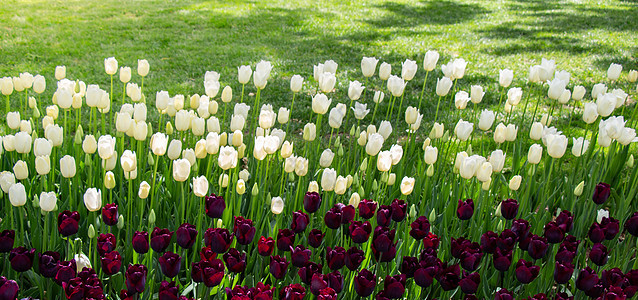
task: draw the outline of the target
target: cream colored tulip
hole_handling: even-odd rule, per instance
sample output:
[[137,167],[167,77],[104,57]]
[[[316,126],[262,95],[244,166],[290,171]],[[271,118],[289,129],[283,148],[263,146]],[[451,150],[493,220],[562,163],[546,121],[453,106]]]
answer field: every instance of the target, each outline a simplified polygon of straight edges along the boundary
[[60,172],[64,178],[71,178],[75,176],[76,172],[76,164],[75,160],[72,156],[68,155],[66,155],[60,159]]

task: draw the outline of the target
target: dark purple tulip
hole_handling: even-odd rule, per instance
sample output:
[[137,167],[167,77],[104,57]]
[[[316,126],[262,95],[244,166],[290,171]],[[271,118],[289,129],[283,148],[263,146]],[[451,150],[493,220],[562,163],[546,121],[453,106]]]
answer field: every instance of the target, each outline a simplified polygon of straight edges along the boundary
[[462,268],[466,270],[471,272],[476,270],[479,267],[483,254],[478,251],[478,249],[469,249],[467,250],[462,252],[461,256],[461,260],[460,264]]
[[378,226],[382,226],[386,227],[390,226],[390,223],[392,219],[392,209],[390,205],[381,205],[377,211],[377,222]]
[[457,288],[459,283],[461,274],[460,269],[458,263],[450,266],[442,265],[441,269],[437,275],[437,280],[441,286],[444,291],[449,291]]
[[411,229],[409,233],[414,239],[419,240],[425,238],[428,234],[430,230],[430,224],[428,219],[424,216],[420,216],[413,222],[410,224]]
[[590,268],[591,267],[587,267],[585,268],[580,270],[579,274],[576,281],[576,287],[580,290],[584,291],[588,291],[594,287],[599,282],[599,278],[595,271]]
[[139,254],[143,254],[147,253],[149,249],[148,234],[147,232],[141,231],[136,231],[132,239],[132,246],[135,251]]
[[272,253],[274,249],[275,243],[274,239],[270,237],[267,238],[263,236],[259,239],[258,244],[258,254],[262,256],[270,256]]
[[337,293],[333,288],[329,287],[319,291],[319,293],[317,296],[317,300],[337,300]]
[[501,202],[501,214],[505,219],[510,220],[514,219],[518,213],[519,205],[516,199],[507,199]]
[[246,245],[250,244],[253,240],[255,235],[256,230],[253,225],[253,221],[240,216],[234,216],[234,223],[233,232],[237,240],[237,244]]
[[332,229],[336,229],[340,227],[341,223],[342,214],[340,209],[339,209],[336,205],[327,211],[324,217],[324,222],[328,228]]
[[531,262],[525,261],[524,259],[520,259],[516,266],[515,274],[518,281],[524,284],[527,284],[531,282],[539,275],[540,267],[535,265]]
[[365,253],[361,250],[355,247],[352,247],[346,251],[345,258],[345,264],[348,269],[352,271],[354,271],[359,268],[365,256]]
[[114,250],[116,246],[116,239],[114,235],[109,233],[105,234],[101,234],[98,236],[97,245],[97,250],[100,256],[103,257],[107,254],[106,253],[110,252]]
[[211,248],[209,247],[203,247],[199,252],[201,261],[202,260],[211,261],[215,259],[217,259],[217,253],[213,252]]
[[638,269],[633,269],[626,273],[625,276],[629,282],[630,285],[634,286],[638,286]]
[[599,223],[595,222],[590,226],[588,233],[588,236],[590,240],[594,243],[600,243],[605,240],[605,234],[604,230],[600,225]]
[[527,298],[524,299],[526,300],[548,300],[547,295],[543,293],[540,293],[533,296],[531,296]]
[[440,242],[440,240],[438,236],[430,232],[423,240],[423,245],[424,249],[432,249],[436,251],[438,249]]
[[229,250],[231,243],[232,245],[233,236],[227,229],[223,228],[208,228],[205,233],[205,242],[206,246],[210,247],[213,252],[220,254],[224,253]]
[[135,295],[137,294],[129,292],[126,290],[121,290],[119,294],[120,299],[123,300],[136,300]]
[[610,195],[611,190],[611,186],[610,185],[606,183],[601,182],[596,185],[593,195],[593,202],[598,205],[600,205],[606,202]]
[[175,281],[170,282],[170,283],[167,281],[163,281],[160,283],[158,295],[158,300],[178,300],[179,298],[179,290],[177,286],[176,285]]
[[474,295],[470,294],[466,294],[463,299],[464,300],[479,300],[479,298],[478,298]]
[[307,226],[310,222],[309,216],[305,213],[301,211],[296,211],[298,212],[293,212],[292,221],[290,227],[290,229],[294,231],[295,233],[299,233],[304,232]]
[[405,292],[406,276],[403,274],[399,275],[391,276],[387,275],[384,281],[384,286],[385,296],[391,299],[397,299],[402,298]]
[[511,292],[506,289],[500,289],[495,293],[495,297],[494,300],[513,300],[515,299],[512,292]]
[[69,210],[65,210],[58,215],[58,231],[62,236],[67,237],[74,234],[78,232],[80,217],[79,213],[77,211],[71,212]]
[[554,299],[555,300],[573,300],[574,298],[574,296],[570,296],[566,293],[564,292],[561,292],[557,293]]
[[327,247],[326,256],[326,260],[328,267],[332,270],[337,270],[341,268],[345,265],[345,260],[346,250],[342,247],[334,247],[336,248]]
[[372,247],[372,252],[374,257],[377,261],[378,262],[389,262],[395,259],[397,250],[396,245],[397,247],[397,242],[395,242],[391,244],[389,250],[385,252],[381,252],[376,249],[376,248]]
[[464,271],[463,274],[463,278],[460,280],[459,285],[461,289],[462,292],[466,294],[472,294],[476,293],[477,290],[480,283],[480,276],[478,272],[470,273]]
[[310,249],[306,249],[303,245],[297,245],[296,247],[292,248],[291,253],[291,261],[292,265],[298,268],[301,268],[305,266],[310,260],[311,254],[312,256],[312,252]]
[[509,229],[505,229],[499,236],[499,237],[496,242],[496,246],[501,249],[510,251],[513,250],[518,239],[518,236],[513,231]]
[[245,271],[246,265],[246,253],[240,253],[236,248],[230,248],[228,252],[223,255],[223,259],[225,263],[228,270],[233,273],[240,273]]
[[373,217],[376,211],[377,207],[377,203],[371,200],[367,199],[362,199],[358,206],[359,214],[362,218],[367,219],[369,219]]
[[169,251],[160,256],[158,260],[161,268],[162,273],[169,278],[173,278],[178,275],[181,267],[181,256]]
[[571,231],[573,227],[573,218],[572,213],[566,210],[562,210],[558,216],[556,217],[555,222],[565,233],[567,233]]
[[544,226],[544,236],[547,240],[548,242],[553,244],[560,243],[563,239],[565,235],[565,232],[560,228],[557,223],[553,221],[551,222],[550,222]]
[[352,222],[356,213],[354,206],[350,205],[344,205],[340,203],[338,203],[334,206],[340,206],[341,208],[341,224],[348,224]]
[[198,232],[195,226],[191,224],[187,223],[183,223],[175,232],[177,245],[185,249],[188,249],[192,247],[196,241]]
[[321,275],[322,265],[314,263],[315,262],[309,262],[303,267],[299,268],[298,272],[297,272],[299,277],[302,282],[308,285],[310,285],[314,274],[318,274]]
[[574,265],[569,262],[562,263],[560,262],[556,262],[555,265],[554,276],[554,280],[559,284],[564,284],[568,282],[571,278],[572,274],[574,270]]
[[171,239],[173,234],[173,232],[167,229],[162,229],[155,227],[151,233],[150,244],[151,247],[155,252],[162,253],[167,249],[170,244]]
[[270,273],[277,279],[282,279],[285,277],[289,263],[286,259],[285,257],[282,257],[278,255],[274,255],[276,256],[271,256],[270,265]]
[[308,240],[309,246],[313,247],[314,248],[318,248],[321,244],[326,233],[322,233],[321,230],[317,229],[312,229],[314,230],[311,230],[308,236]]
[[602,244],[598,243],[593,245],[591,250],[589,254],[589,259],[594,263],[599,266],[602,266],[606,264],[608,260],[608,252],[607,247],[606,247]]
[[603,218],[600,225],[603,229],[605,238],[607,240],[613,240],[619,232],[620,230],[620,225],[619,220],[612,218],[603,217]]
[[457,213],[457,217],[461,220],[467,220],[471,218],[474,212],[474,204],[472,199],[468,199],[464,200],[459,199],[458,202]]
[[311,214],[315,212],[320,208],[322,200],[321,196],[316,192],[307,192],[304,197],[304,208],[306,212]]
[[494,253],[493,256],[493,264],[495,268],[499,271],[503,272],[507,271],[510,267],[512,262],[512,251],[510,250],[503,250],[499,248],[497,248]]
[[125,275],[126,279],[125,281],[128,291],[134,293],[141,293],[144,291],[146,282],[147,273],[148,271],[146,265],[136,264],[134,265],[130,265],[126,271]]
[[613,268],[609,270],[604,270],[602,271],[601,282],[603,286],[608,287],[615,286],[622,287],[628,285],[628,281],[627,279],[619,268]]
[[576,252],[569,249],[561,244],[558,251],[557,252],[555,257],[555,261],[559,262],[564,263],[570,262],[571,263],[576,256]]
[[17,299],[17,297],[19,290],[19,286],[16,281],[12,280],[8,280],[5,276],[0,276],[0,299],[5,300],[10,300]]
[[365,222],[357,221],[353,221],[349,226],[350,236],[354,243],[363,243],[367,241],[372,230],[370,222],[366,221]]
[[[634,212],[633,215],[626,220],[624,227],[631,235],[636,236],[638,237],[638,212]],[[2,248],[2,234],[0,234],[0,248],[0,252],[4,252],[1,250]]]
[[372,242],[373,240],[372,248],[379,252],[388,252],[392,246],[393,241],[395,236],[395,229],[390,230],[386,227],[377,226],[374,231],[373,237]]
[[192,277],[195,282],[204,282],[204,286],[211,288],[216,286],[220,284],[223,279],[224,275],[224,265],[220,259],[214,259],[210,260],[203,260],[197,263],[192,263],[191,274]]
[[46,251],[46,252],[38,254],[38,259],[39,271],[42,276],[46,278],[53,278],[56,274],[59,268],[58,263],[60,259],[60,255],[58,252],[50,251]]
[[417,258],[415,257],[407,256],[403,256],[402,262],[400,267],[400,271],[401,273],[406,275],[407,278],[411,278],[414,277],[415,270],[416,271],[419,267],[419,262]]
[[105,274],[110,276],[115,274],[119,272],[121,267],[122,261],[122,257],[119,253],[118,251],[113,251],[108,253],[103,257],[101,258],[101,262],[102,270]]
[[419,287],[426,288],[432,285],[434,278],[438,273],[438,265],[434,264],[429,264],[423,259],[419,264],[419,268],[416,269],[414,273],[414,281]]
[[[516,219],[518,220],[514,220],[512,224],[511,231],[515,233],[518,238],[518,242],[520,242],[527,239],[529,234],[530,226],[529,222],[523,219]],[[526,251],[526,248],[521,248]]]
[[76,277],[77,270],[77,266],[75,261],[76,260],[72,259],[68,261],[59,261],[57,267],[58,269],[55,275],[54,280],[57,284],[62,285],[69,282],[72,279]]
[[497,242],[499,238],[498,234],[492,231],[488,231],[482,235],[480,239],[480,243],[481,249],[484,253],[494,253],[497,247]]
[[323,289],[327,288],[328,286],[328,282],[326,276],[325,276],[320,273],[314,273],[312,277],[310,285],[310,289],[312,294],[315,295],[319,295],[319,292]]
[[226,203],[222,195],[218,196],[212,192],[211,195],[205,197],[205,214],[211,218],[221,218],[226,207]]
[[453,238],[451,240],[451,255],[455,258],[461,259],[461,254],[473,243],[463,237],[461,237],[457,239]]
[[396,222],[400,222],[404,220],[407,212],[407,205],[404,200],[402,200],[394,199],[392,203],[391,202],[392,216],[392,220]]
[[605,287],[599,281],[599,283],[595,285],[592,288],[585,292],[585,295],[591,298],[595,298],[602,299],[597,297],[601,297],[605,291]]
[[600,298],[600,299],[611,300],[622,300],[627,299],[622,288],[620,287],[611,287],[607,289],[607,290]]
[[118,214],[118,205],[113,203],[109,203],[104,206],[101,213],[103,222],[107,225],[109,226],[113,226],[117,225],[119,215]]
[[358,296],[365,298],[371,295],[374,291],[376,284],[376,277],[373,273],[366,269],[362,269],[354,278],[354,288]]
[[324,277],[328,284],[328,287],[333,289],[336,293],[340,293],[342,291],[343,287],[343,278],[340,272],[338,271],[334,271],[332,272],[324,275]]
[[[302,285],[298,284],[289,284],[291,285],[284,286],[281,290],[279,294],[279,299],[284,300],[303,300],[306,294],[306,290],[305,289]],[[241,298],[244,299],[250,299],[248,298]]]
[[534,259],[539,259],[545,256],[547,252],[548,248],[548,244],[546,238],[535,235],[532,235],[530,239],[529,244],[527,249],[530,256]]
[[289,229],[279,229],[279,231],[277,235],[277,247],[279,251],[290,251],[292,246],[294,245],[295,239],[295,233]]
[[0,253],[6,253],[10,252],[14,245],[15,235],[15,231],[13,230],[5,230],[1,232],[0,233]]

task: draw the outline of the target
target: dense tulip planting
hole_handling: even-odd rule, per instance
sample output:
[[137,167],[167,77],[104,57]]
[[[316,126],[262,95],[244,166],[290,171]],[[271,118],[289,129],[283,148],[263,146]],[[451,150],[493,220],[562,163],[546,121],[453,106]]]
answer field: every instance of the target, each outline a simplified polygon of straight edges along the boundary
[[[629,299],[638,291],[638,205],[636,201],[638,168],[634,167],[636,106],[622,89],[633,90],[638,72],[623,73],[622,66],[612,63],[603,81],[590,87],[570,86],[570,73],[558,70],[551,59],[530,67],[528,78],[516,81],[512,70],[500,70],[496,86],[463,85],[467,63],[460,57],[438,67],[439,53],[428,50],[420,73],[416,61],[406,60],[397,72],[390,64],[368,56],[360,61],[364,83],[353,80],[345,91],[337,81],[337,63],[330,61],[314,66],[311,81],[296,74],[290,78],[290,106],[275,108],[266,103],[273,65],[266,61],[238,68],[237,81],[212,71],[205,73],[201,95],[172,95],[166,91],[146,91],[143,83],[151,68],[146,60],[138,60],[137,76],[112,57],[103,62],[110,84],[107,88],[67,77],[65,66],[56,67],[54,79],[26,73],[0,79],[0,90],[7,100],[0,153],[2,198],[0,299],[349,299]],[[521,80],[525,87],[511,87]],[[575,135],[569,138],[560,129]]]

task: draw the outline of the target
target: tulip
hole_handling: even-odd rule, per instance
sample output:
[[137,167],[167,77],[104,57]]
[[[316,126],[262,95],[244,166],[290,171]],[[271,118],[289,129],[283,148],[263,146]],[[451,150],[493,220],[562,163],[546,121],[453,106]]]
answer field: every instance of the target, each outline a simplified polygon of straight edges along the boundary
[[532,235],[528,244],[527,251],[528,249],[528,254],[534,259],[539,259],[545,256],[547,252],[548,248],[548,246],[547,239],[543,237],[540,237],[536,235]]
[[228,252],[223,255],[224,261],[229,271],[235,273],[241,273],[245,271],[246,265],[246,253],[240,253],[236,248],[231,248]]
[[468,93],[464,91],[460,91],[455,94],[455,107],[458,109],[465,109],[470,99]]
[[520,88],[511,88],[508,90],[507,97],[506,108],[508,104],[509,105],[513,107],[513,106],[517,106],[519,104],[522,97],[522,89]]
[[302,76],[298,75],[293,75],[291,78],[290,84],[290,88],[293,93],[295,93],[300,92],[303,85],[304,78]]
[[388,80],[391,74],[391,65],[385,62],[382,62],[379,68],[379,78],[382,80]]
[[473,130],[473,124],[464,120],[460,119],[456,125],[454,131],[455,135],[462,141],[466,141],[470,136]]
[[374,57],[363,57],[361,63],[361,69],[364,77],[371,77],[374,75],[376,68],[377,64],[379,60]]
[[309,163],[308,159],[302,158],[303,157],[298,157],[296,158],[295,167],[295,174],[298,176],[304,176],[307,174],[308,170],[308,163]]
[[471,218],[474,212],[474,203],[472,199],[468,199],[464,200],[459,199],[458,202],[457,213],[457,217],[462,220],[467,220]]
[[502,69],[504,70],[500,70],[499,77],[499,85],[500,85],[505,88],[509,87],[512,82],[514,75],[512,70],[506,69]]
[[614,63],[611,63],[607,71],[607,78],[610,80],[615,81],[619,79],[621,73],[623,68],[622,65]]
[[602,244],[598,243],[594,244],[590,252],[589,253],[589,259],[595,264],[599,266],[604,266],[607,262],[609,257],[608,256],[608,251],[606,247]]
[[[35,254],[35,249],[28,249],[23,246],[12,249],[8,258],[9,262],[10,262],[11,268],[17,272],[24,272],[28,271],[32,267]],[[4,286],[3,284],[0,288],[1,291]]]
[[584,153],[587,151],[589,145],[589,141],[584,139],[583,137],[579,137],[578,139],[574,138],[573,139],[572,154],[577,157],[579,157]]
[[109,233],[105,234],[100,234],[98,238],[97,245],[98,254],[102,257],[103,257],[108,253],[113,251],[116,247],[116,239],[114,235]]
[[179,272],[181,265],[181,257],[178,255],[169,251],[160,256],[158,260],[159,262],[162,273],[167,277],[172,278],[176,276]]
[[348,92],[348,96],[352,101],[357,100],[361,97],[361,94],[365,88],[360,82],[356,81],[351,81],[349,87]]
[[476,176],[478,180],[484,183],[490,182],[491,181],[491,177],[493,170],[492,164],[489,162],[483,162],[479,167],[476,173]]
[[80,219],[80,216],[78,212],[72,212],[65,210],[58,215],[58,231],[62,236],[67,237],[74,234],[78,232],[79,223]]
[[286,259],[287,258],[277,255],[275,256],[271,256],[270,263],[270,273],[277,279],[282,279],[285,277],[289,263]]
[[3,77],[1,78],[0,79],[0,91],[1,91],[3,95],[7,96],[13,93],[13,82],[11,77]]
[[402,194],[404,195],[408,195],[412,193],[414,187],[415,181],[415,179],[411,177],[407,177],[407,176],[402,179],[402,180],[400,188]]
[[600,205],[606,202],[610,195],[611,191],[611,187],[610,185],[606,183],[601,182],[596,185],[593,196],[593,202],[597,204],[598,205]]
[[108,252],[105,256],[101,258],[101,263],[102,269],[105,273],[105,274],[109,276],[114,275],[120,271],[122,262],[122,256],[117,251]]
[[567,82],[559,78],[555,78],[549,83],[548,96],[549,98],[557,101],[564,91],[567,84]]
[[56,206],[57,199],[55,193],[53,192],[42,192],[39,197],[39,205],[42,211],[49,212],[54,210]]
[[436,90],[436,94],[440,97],[442,97],[446,96],[451,88],[453,83],[451,79],[447,77],[441,77],[443,78],[437,80]]
[[517,264],[515,273],[518,281],[524,284],[527,284],[533,281],[538,275],[540,270],[540,266],[536,266],[531,262],[525,261],[524,259],[520,259]]
[[[96,152],[97,150],[97,142],[94,136],[92,135],[86,135],[83,141],[82,146],[83,151],[87,154],[92,154]],[[50,144],[47,139],[47,143],[49,144],[49,149],[52,149],[51,148],[51,144]],[[50,150],[49,151],[50,154]]]
[[[596,99],[596,103],[597,113],[600,115],[604,117],[608,117],[612,113],[615,108],[617,100],[617,98],[614,94],[610,93],[603,93],[605,94],[600,94]],[[585,119],[585,114],[584,117]]]
[[[638,236],[638,213],[634,213],[627,219],[624,225],[624,227],[630,234],[634,236]],[[0,243],[0,249],[1,247],[1,243]],[[0,252],[2,252],[1,249]]]
[[19,180],[23,180],[27,178],[28,176],[29,170],[27,165],[25,161],[19,159],[13,167],[13,173],[15,174],[15,178]]
[[[540,162],[542,154],[542,150],[543,150],[541,146],[537,144],[533,144],[529,149],[528,156],[528,162],[532,164],[537,164]],[[558,152],[558,151],[559,150],[555,151]]]
[[148,271],[145,265],[136,264],[134,265],[129,265],[125,273],[125,279],[126,277],[125,283],[128,291],[131,292],[140,294],[144,291],[146,283],[146,278]]
[[421,240],[425,238],[428,234],[430,230],[430,224],[428,220],[425,216],[420,216],[410,225],[411,229],[409,232],[410,236],[417,240]]
[[461,291],[467,294],[475,294],[478,289],[479,284],[480,286],[480,276],[478,272],[470,273],[468,273],[464,271],[463,273],[463,277],[459,282],[459,286],[461,287]]
[[455,79],[459,79],[463,78],[467,64],[467,62],[463,59],[455,59],[454,61],[450,61],[447,65],[442,65],[442,70],[446,77],[449,77]]
[[319,76],[319,82],[318,80],[320,90],[324,93],[328,93],[331,92],[334,88],[336,81],[335,73],[325,72]]
[[303,211],[296,211],[298,212],[293,212],[292,221],[290,227],[292,231],[296,233],[303,233],[310,222],[310,220],[307,214],[302,212]]
[[336,107],[335,107],[330,110],[329,119],[329,126],[334,129],[338,129],[342,124],[343,118],[344,118],[347,111],[344,104],[339,103]]
[[595,271],[590,268],[591,267],[587,267],[585,268],[580,270],[578,277],[576,280],[576,287],[580,290],[584,291],[588,291],[592,289],[599,282],[599,278]]
[[284,208],[284,200],[280,197],[275,197],[271,199],[271,206],[270,208],[272,213],[276,215],[281,214]]
[[16,183],[11,185],[8,191],[9,197],[10,202],[12,206],[17,207],[18,207],[22,206],[26,204],[26,199],[27,197],[25,188],[23,184],[21,183]]
[[117,60],[113,57],[108,57],[110,58],[106,58],[104,61],[105,70],[108,75],[113,75],[117,73],[118,64]]
[[321,186],[324,191],[333,191],[334,189],[337,176],[337,174],[335,170],[330,168],[331,169],[325,169],[322,173],[321,182]]
[[407,81],[409,81],[413,79],[416,73],[418,67],[416,62],[412,60],[407,59],[402,63],[402,67],[401,78]]

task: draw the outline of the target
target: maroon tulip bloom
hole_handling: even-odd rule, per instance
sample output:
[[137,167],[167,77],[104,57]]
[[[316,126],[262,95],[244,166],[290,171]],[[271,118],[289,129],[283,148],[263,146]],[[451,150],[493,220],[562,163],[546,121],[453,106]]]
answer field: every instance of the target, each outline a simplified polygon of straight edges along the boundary
[[405,274],[407,278],[411,278],[414,277],[415,270],[419,268],[419,262],[417,258],[415,257],[407,256],[403,256],[402,262],[399,271],[403,274]]
[[497,248],[494,253],[493,258],[493,264],[495,268],[499,271],[503,272],[507,271],[510,267],[512,262],[512,251],[510,250],[502,250],[501,248]]
[[284,286],[280,292],[279,295],[279,299],[286,300],[303,300],[306,294],[306,290],[305,289],[302,285],[298,284],[289,284],[291,285]]
[[310,260],[311,254],[312,256],[312,252],[310,249],[306,249],[303,245],[298,245],[294,248],[292,248],[291,253],[291,259],[292,265],[298,268],[301,268],[307,265],[307,264]]
[[[437,280],[441,286],[444,291],[449,291],[457,288],[460,280],[460,269],[458,263],[450,266],[443,265],[437,275]],[[416,277],[416,272],[415,275]]]
[[68,261],[59,261],[57,267],[58,269],[55,275],[54,280],[57,284],[62,285],[69,282],[76,277],[77,273],[77,266],[75,261],[76,260],[72,259]]
[[497,242],[499,238],[499,235],[492,231],[488,231],[481,236],[480,241],[481,251],[492,254],[496,250],[497,246]]
[[461,261],[460,263],[462,268],[468,271],[475,271],[479,267],[483,254],[478,249],[474,248],[474,249],[471,248],[467,250],[462,252],[461,257],[460,256]]
[[62,236],[67,237],[74,234],[78,232],[80,217],[79,213],[76,211],[71,213],[69,210],[65,210],[58,215],[58,231]]
[[593,195],[593,202],[598,205],[600,205],[606,202],[610,195],[611,190],[611,186],[610,185],[606,183],[601,182],[596,185]]
[[165,251],[169,247],[173,232],[167,229],[162,229],[155,227],[151,234],[150,243],[151,248],[156,252],[161,253]]
[[329,287],[321,290],[320,291],[318,297],[317,295],[317,300],[336,300],[337,298],[337,292],[332,288]]
[[461,237],[457,239],[453,238],[451,240],[451,255],[455,258],[461,259],[461,254],[466,250],[466,249],[472,245],[472,242],[468,240],[463,237]]
[[606,240],[613,240],[619,232],[620,230],[620,225],[619,220],[612,218],[603,217],[600,224],[603,229],[604,233],[604,236]]
[[256,230],[253,225],[253,221],[249,219],[246,219],[240,216],[234,216],[234,222],[233,233],[237,239],[237,243],[242,245],[246,245],[250,244],[253,240],[255,235]]
[[413,222],[410,224],[411,229],[409,233],[414,239],[419,240],[425,238],[428,234],[430,230],[430,224],[428,219],[424,216],[420,216]]
[[224,275],[224,265],[220,259],[213,259],[209,260],[204,260],[197,262],[192,263],[191,276],[194,282],[203,282],[205,286],[210,288],[219,285],[223,279]]
[[436,251],[438,249],[440,242],[440,240],[438,236],[430,232],[423,240],[423,243],[424,249],[432,249]]
[[211,248],[212,251],[219,254],[225,253],[229,249],[231,244],[232,244],[233,236],[227,229],[223,228],[208,228],[205,233],[205,245]]
[[304,283],[310,286],[313,275],[317,273],[321,275],[322,267],[322,266],[323,265],[312,262],[309,261],[304,267],[299,268],[299,269],[297,273],[303,283]]
[[370,296],[374,291],[376,284],[376,277],[373,273],[366,269],[362,269],[357,275],[354,279],[354,288],[358,296],[364,298]]
[[148,271],[146,265],[136,264],[134,265],[130,265],[126,271],[125,275],[126,279],[125,281],[127,288],[128,292],[135,293],[142,293],[145,289],[146,279]]
[[557,293],[554,299],[555,300],[573,300],[574,298],[574,296],[570,296],[566,293],[564,292],[561,292]]
[[273,253],[275,243],[274,239],[270,237],[267,238],[263,236],[259,239],[258,244],[258,254],[262,256],[269,256]]
[[304,209],[306,212],[311,214],[315,212],[320,208],[322,200],[321,196],[316,192],[306,192],[305,196],[304,197]]
[[59,268],[58,263],[60,259],[60,255],[58,252],[50,251],[46,251],[46,252],[38,254],[38,259],[39,271],[42,276],[46,278],[53,278],[56,274]]
[[105,234],[100,234],[98,237],[97,246],[97,250],[100,256],[103,257],[108,253],[112,251],[116,248],[116,239],[114,235],[109,233]]
[[135,295],[135,293],[131,293],[125,290],[121,290],[119,294],[120,299],[123,300],[136,300]]
[[419,263],[419,267],[415,270],[414,275],[414,281],[419,287],[426,288],[432,285],[434,278],[438,273],[440,265],[440,261],[434,255],[434,261],[429,262],[428,259],[423,259]]
[[179,298],[179,290],[177,286],[176,285],[175,281],[170,282],[166,281],[162,281],[159,288],[158,296],[158,300],[178,300]]
[[282,257],[278,255],[274,255],[276,256],[271,256],[270,267],[270,273],[277,279],[282,279],[285,277],[289,263],[285,257]]
[[325,233],[322,233],[321,230],[317,229],[312,229],[314,230],[311,230],[308,236],[308,242],[311,247],[316,248],[320,247],[324,237],[325,237]]
[[512,292],[511,292],[506,289],[501,289],[495,293],[495,296],[494,300],[513,300],[515,299]]
[[240,273],[245,271],[246,265],[246,254],[242,252],[241,254],[236,248],[230,248],[230,250],[226,253],[223,256],[224,261],[228,270],[233,273]]
[[222,195],[218,196],[212,192],[211,195],[205,197],[205,214],[211,218],[221,218],[226,207],[226,203]]
[[553,221],[551,222],[550,222],[544,226],[544,236],[547,240],[548,242],[553,244],[560,243],[563,239],[565,235],[565,232],[560,228],[557,223]]
[[602,266],[606,264],[608,260],[608,252],[607,247],[606,247],[602,244],[598,243],[593,245],[591,250],[589,254],[589,259],[594,263],[599,266]]
[[555,257],[555,261],[563,263],[572,262],[574,258],[575,258],[577,253],[576,252],[569,249],[561,244],[558,251],[557,252]]
[[[529,235],[530,226],[529,222],[523,219],[518,219],[513,221],[511,229],[512,232],[515,233],[518,238],[518,243],[527,239]],[[526,250],[526,247],[521,249]]]
[[161,268],[162,273],[168,278],[172,278],[178,275],[181,267],[181,256],[169,251],[160,256],[158,260]]
[[390,248],[385,252],[381,252],[377,250],[373,245],[372,249],[372,252],[374,257],[377,262],[389,262],[395,259],[397,250],[396,248],[397,242],[393,242],[395,243],[390,244]]
[[10,252],[14,245],[15,235],[15,231],[13,230],[5,230],[1,232],[0,233],[0,253],[6,253]]
[[326,259],[328,267],[332,270],[337,270],[341,268],[345,265],[345,260],[346,250],[342,247],[336,247],[334,248],[328,247],[326,253]]
[[362,199],[360,203],[359,204],[358,209],[360,217],[361,217],[365,219],[369,219],[373,217],[376,211],[377,207],[377,202],[367,199]]
[[341,223],[344,224],[348,224],[352,222],[356,213],[354,206],[350,205],[346,205],[339,203],[338,203],[334,206],[339,206],[341,210]]
[[108,253],[103,257],[101,259],[101,263],[102,269],[105,274],[110,276],[115,274],[119,272],[121,268],[122,261],[122,257],[119,253],[118,251],[113,251]]
[[518,239],[518,237],[513,231],[509,229],[506,229],[501,233],[496,241],[496,246],[501,249],[509,251],[513,250]]
[[183,223],[175,232],[177,245],[185,249],[188,249],[192,247],[196,241],[198,232],[194,225],[187,223]]
[[304,231],[305,231],[306,228],[310,221],[309,216],[305,213],[301,211],[296,211],[298,212],[293,212],[292,221],[290,227],[291,230],[296,233],[300,233]]
[[346,251],[345,258],[345,264],[348,269],[352,271],[354,271],[359,268],[365,256],[364,252],[356,247],[352,247]]
[[527,249],[530,256],[534,259],[539,259],[545,256],[547,252],[548,248],[548,246],[547,239],[544,238],[536,235],[532,235],[529,242],[528,247]]
[[332,207],[329,211],[327,211],[324,217],[324,222],[328,228],[333,229],[338,229],[341,224],[341,211],[335,206],[336,207]]
[[619,268],[613,268],[609,270],[603,270],[601,278],[601,283],[606,287],[616,286],[621,287],[628,285],[628,281],[627,279]]
[[143,254],[147,253],[149,249],[148,234],[147,232],[141,231],[136,231],[134,235],[133,234],[132,243],[133,249],[139,254]]
[[600,243],[605,240],[605,234],[604,230],[600,225],[599,223],[595,222],[590,226],[588,233],[588,235],[589,239],[594,243]]
[[377,226],[374,232],[372,242],[373,240],[372,248],[379,252],[388,252],[392,246],[393,241],[395,236],[395,229],[390,230],[386,227]]
[[543,293],[540,293],[533,296],[531,296],[527,298],[524,299],[526,300],[548,300],[547,295]]
[[390,223],[392,219],[392,210],[391,206],[387,205],[381,205],[378,210],[377,213],[377,222],[378,226],[382,226],[386,227],[390,226]]
[[392,203],[391,204],[392,216],[392,220],[396,222],[400,222],[404,220],[406,216],[407,209],[407,205],[404,200],[402,200],[394,199]]
[[202,260],[211,261],[215,259],[217,259],[217,253],[213,252],[211,248],[209,247],[203,247],[199,252],[201,261]]
[[370,234],[372,231],[371,224],[367,221],[363,222],[359,221],[353,221],[349,226],[350,235],[354,243],[362,243],[366,242],[369,238]]
[[279,231],[277,237],[277,247],[279,251],[284,251],[282,252],[290,251],[292,246],[294,245],[295,239],[295,233],[289,229],[279,229]]
[[540,270],[540,266],[536,266],[531,262],[525,261],[524,259],[520,259],[516,266],[515,274],[518,281],[524,284],[527,284],[533,281],[538,275]]
[[5,276],[0,276],[0,298],[9,300],[16,299],[19,291],[19,286],[16,281],[12,280],[8,280]]
[[391,299],[397,299],[402,298],[405,292],[406,276],[403,274],[399,275],[391,276],[386,276],[384,283],[384,290],[385,296]]
[[461,289],[462,292],[466,294],[475,294],[480,284],[480,276],[478,272],[470,273],[464,271],[463,274],[463,278],[460,280],[459,285]]
[[556,217],[555,222],[565,233],[567,233],[571,231],[573,227],[573,218],[572,213],[566,210],[564,210]]
[[518,213],[519,205],[516,199],[507,199],[501,202],[501,214],[505,219],[510,220],[514,219]]
[[457,213],[457,217],[461,220],[467,220],[471,218],[474,212],[474,204],[472,199],[468,199],[464,200],[459,199],[458,202]]
[[[632,216],[627,219],[624,225],[624,227],[631,235],[636,236],[638,237],[638,212],[635,212]],[[2,234],[0,234],[0,248],[0,252],[4,252],[1,249],[3,249],[2,246]]]
[[556,262],[555,265],[554,276],[554,280],[559,284],[566,284],[571,278],[572,274],[574,270],[574,265],[569,262],[562,263],[560,262]]
[[114,226],[117,224],[119,215],[118,212],[118,205],[113,203],[109,203],[104,206],[101,213],[104,224],[108,225],[109,226]]

